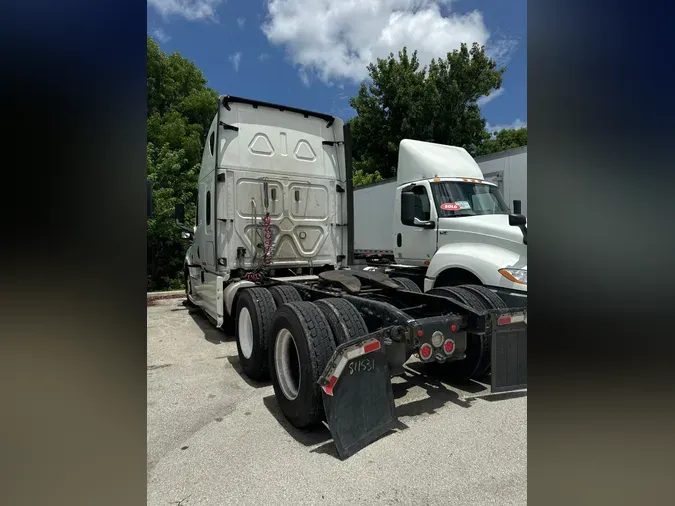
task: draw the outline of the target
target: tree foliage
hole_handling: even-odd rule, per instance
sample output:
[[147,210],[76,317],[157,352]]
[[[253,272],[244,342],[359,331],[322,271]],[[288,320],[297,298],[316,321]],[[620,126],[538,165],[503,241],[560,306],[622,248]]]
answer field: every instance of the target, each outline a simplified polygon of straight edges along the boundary
[[365,173],[360,169],[354,171],[352,180],[354,186],[358,186],[370,184],[379,181],[383,179],[378,170],[373,173]]
[[354,144],[354,170],[373,175],[377,171],[386,178],[395,176],[399,144],[402,139],[407,138],[465,147],[473,155],[477,155],[480,145],[491,137],[485,128],[486,123],[476,102],[481,97],[501,87],[504,68],[497,68],[496,63],[485,54],[484,48],[475,43],[470,49],[463,43],[460,49],[447,54],[446,58],[432,60],[428,68],[420,66],[416,51],[409,55],[406,47],[399,52],[397,58],[392,54],[369,65],[368,70],[372,82],[368,85],[362,84],[356,96],[349,103],[358,115],[350,120]]
[[148,290],[179,288],[183,285],[182,274],[184,253],[187,245],[180,237],[180,231],[175,224],[173,215],[175,203],[185,203],[186,223],[193,223],[196,211],[197,182],[205,137],[217,108],[217,93],[206,85],[206,80],[195,64],[176,53],[169,55],[161,51],[157,42],[147,36],[147,165],[148,177],[153,183],[153,217],[148,220],[147,251]]
[[479,146],[477,155],[485,155],[494,153],[527,145],[527,128],[524,127],[519,129],[504,129],[495,133],[493,137],[485,141]]

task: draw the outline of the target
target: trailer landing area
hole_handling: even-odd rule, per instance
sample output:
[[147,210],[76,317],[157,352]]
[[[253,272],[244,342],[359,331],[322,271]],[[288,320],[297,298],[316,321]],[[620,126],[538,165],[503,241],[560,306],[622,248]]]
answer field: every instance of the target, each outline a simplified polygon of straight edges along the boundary
[[522,392],[489,395],[489,385],[456,386],[425,375],[415,362],[409,364],[407,378],[393,379],[395,404],[400,423],[396,430],[341,462],[327,430],[300,431],[290,426],[277,406],[271,383],[256,384],[240,373],[235,341],[213,327],[199,311],[186,309],[182,299],[166,299],[148,307],[148,435],[148,505],[236,505],[273,503],[282,505],[353,504],[526,505],[527,494],[527,396]]

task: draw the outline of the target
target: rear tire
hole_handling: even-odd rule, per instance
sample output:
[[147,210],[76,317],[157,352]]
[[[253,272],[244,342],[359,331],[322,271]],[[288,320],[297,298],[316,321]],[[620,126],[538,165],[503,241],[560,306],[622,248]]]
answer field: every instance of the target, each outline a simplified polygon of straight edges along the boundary
[[422,291],[417,284],[413,281],[407,278],[398,277],[396,278],[392,278],[393,281],[406,290],[417,293],[422,293]]
[[320,388],[317,382],[329,361],[335,349],[335,342],[330,326],[323,313],[311,302],[302,301],[288,303],[278,308],[274,314],[269,349],[269,362],[275,396],[284,415],[295,428],[308,428],[319,424],[324,417],[323,403]]
[[[491,338],[487,335],[467,334],[467,346],[464,359],[440,364],[436,362],[427,363],[432,371],[455,381],[466,381],[484,376],[491,363]],[[485,310],[485,306],[479,298],[468,290],[457,287],[438,287],[426,293],[447,297],[471,307],[480,310]]]
[[268,289],[274,300],[276,304],[277,308],[281,306],[286,303],[293,302],[301,301],[302,299],[299,293],[295,287],[286,285],[276,285],[268,288]]
[[258,287],[244,289],[238,297],[235,323],[237,348],[241,366],[248,377],[255,380],[264,380],[269,377],[268,348],[269,336],[273,314],[276,308],[274,300],[268,290]]
[[340,298],[328,298],[316,301],[315,304],[322,312],[326,318],[334,335],[335,341],[338,346],[356,338],[367,335],[369,332],[364,319],[351,302]]
[[478,285],[462,285],[461,287],[471,292],[482,300],[488,309],[508,309],[507,305],[499,295],[484,286]]

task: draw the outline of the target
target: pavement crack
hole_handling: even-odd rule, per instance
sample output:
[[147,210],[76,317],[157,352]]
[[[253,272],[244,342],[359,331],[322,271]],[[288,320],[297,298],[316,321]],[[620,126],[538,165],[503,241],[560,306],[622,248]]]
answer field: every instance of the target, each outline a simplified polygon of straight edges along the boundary
[[157,369],[169,367],[173,365],[174,364],[158,364],[154,365],[148,365],[147,368],[148,371]]

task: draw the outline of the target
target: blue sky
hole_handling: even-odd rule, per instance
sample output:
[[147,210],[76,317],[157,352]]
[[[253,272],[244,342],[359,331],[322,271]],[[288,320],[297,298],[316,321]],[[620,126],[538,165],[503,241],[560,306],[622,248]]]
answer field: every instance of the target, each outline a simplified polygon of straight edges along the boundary
[[489,54],[507,67],[501,90],[481,100],[483,114],[491,128],[527,125],[527,55],[526,0],[342,0],[338,3],[334,0],[148,0],[147,30],[167,53],[177,51],[194,62],[203,72],[211,87],[221,94],[231,94],[334,114],[346,120],[355,114],[347,100],[356,93],[359,83],[367,76],[366,63],[403,47],[417,48],[423,64],[458,47],[461,42],[485,44]]

